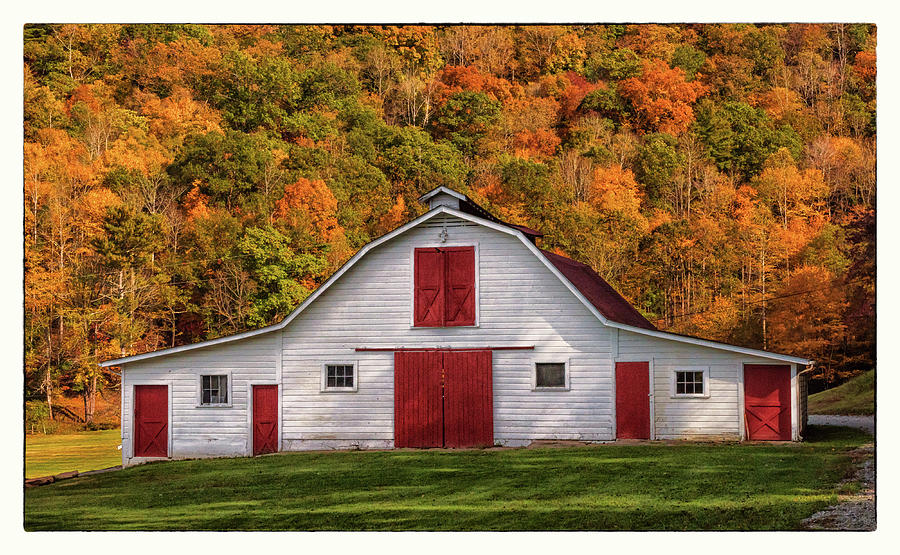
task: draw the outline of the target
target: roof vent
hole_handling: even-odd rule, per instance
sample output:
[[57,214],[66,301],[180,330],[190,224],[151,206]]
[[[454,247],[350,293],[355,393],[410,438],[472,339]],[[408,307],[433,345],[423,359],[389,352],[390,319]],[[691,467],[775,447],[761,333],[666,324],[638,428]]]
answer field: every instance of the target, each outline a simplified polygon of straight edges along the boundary
[[421,196],[418,200],[423,203],[428,203],[430,210],[442,206],[446,206],[453,209],[459,210],[461,207],[461,203],[468,203],[467,196],[449,188],[442,186],[436,188]]

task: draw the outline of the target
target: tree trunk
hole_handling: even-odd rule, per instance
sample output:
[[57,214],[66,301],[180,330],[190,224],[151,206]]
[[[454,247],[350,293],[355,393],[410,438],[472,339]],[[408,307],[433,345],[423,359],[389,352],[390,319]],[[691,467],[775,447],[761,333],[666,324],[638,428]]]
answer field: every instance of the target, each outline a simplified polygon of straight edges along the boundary
[[767,321],[766,290],[766,274],[765,247],[761,252],[761,259],[760,276],[762,295],[762,332],[763,350],[767,350]]
[[97,388],[97,376],[98,375],[94,374],[91,379],[89,393],[89,412],[86,416],[86,422],[89,424],[93,424],[94,420],[95,405]]
[[47,400],[49,418],[53,420],[52,399],[52,305],[51,308],[48,312],[49,317],[47,331],[47,370],[44,387]]
[[89,423],[88,394],[87,385],[82,392],[83,405],[84,409],[84,418],[86,427]]

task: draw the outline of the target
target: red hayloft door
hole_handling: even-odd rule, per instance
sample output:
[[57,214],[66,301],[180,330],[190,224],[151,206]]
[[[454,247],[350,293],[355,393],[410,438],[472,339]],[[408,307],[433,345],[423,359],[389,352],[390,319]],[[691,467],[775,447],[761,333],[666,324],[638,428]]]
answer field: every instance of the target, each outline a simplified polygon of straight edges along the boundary
[[468,447],[493,445],[492,384],[491,351],[433,351],[399,351],[395,353],[395,447]]
[[168,457],[168,387],[164,385],[137,385],[134,389],[134,457]]
[[744,370],[745,422],[748,440],[791,440],[790,375],[790,365],[762,365],[746,364]]
[[252,385],[253,395],[253,455],[278,452],[278,394],[277,385]]
[[616,439],[650,439],[649,362],[617,362],[615,390],[616,400]]

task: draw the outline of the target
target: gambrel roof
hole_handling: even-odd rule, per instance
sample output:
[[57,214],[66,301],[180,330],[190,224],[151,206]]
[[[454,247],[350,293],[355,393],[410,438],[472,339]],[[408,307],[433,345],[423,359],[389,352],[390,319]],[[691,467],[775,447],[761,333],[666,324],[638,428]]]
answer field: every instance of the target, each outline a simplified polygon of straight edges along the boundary
[[503,222],[489,215],[490,219],[470,213],[476,211],[472,206],[484,211],[462,194],[441,186],[419,199],[426,200],[441,191],[461,200],[460,210],[445,206],[437,206],[421,216],[364,246],[299,306],[280,322],[263,328],[205,341],[101,362],[100,367],[110,367],[244,339],[280,330],[284,328],[372,249],[439,215],[449,215],[514,236],[520,240],[581,302],[593,314],[606,326],[649,336],[711,348],[741,353],[749,355],[806,365],[813,362],[804,358],[743,347],[697,338],[659,331],[605,281],[588,266],[559,255],[538,249],[533,240],[541,232]]

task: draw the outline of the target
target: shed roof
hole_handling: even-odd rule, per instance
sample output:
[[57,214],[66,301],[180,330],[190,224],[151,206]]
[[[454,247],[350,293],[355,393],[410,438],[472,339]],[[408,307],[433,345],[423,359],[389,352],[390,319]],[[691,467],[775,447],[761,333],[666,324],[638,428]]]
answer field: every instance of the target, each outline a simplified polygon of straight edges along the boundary
[[589,266],[568,258],[542,249],[541,251],[550,261],[588,300],[598,310],[608,319],[615,322],[651,330],[658,329],[639,312],[608,283]]

